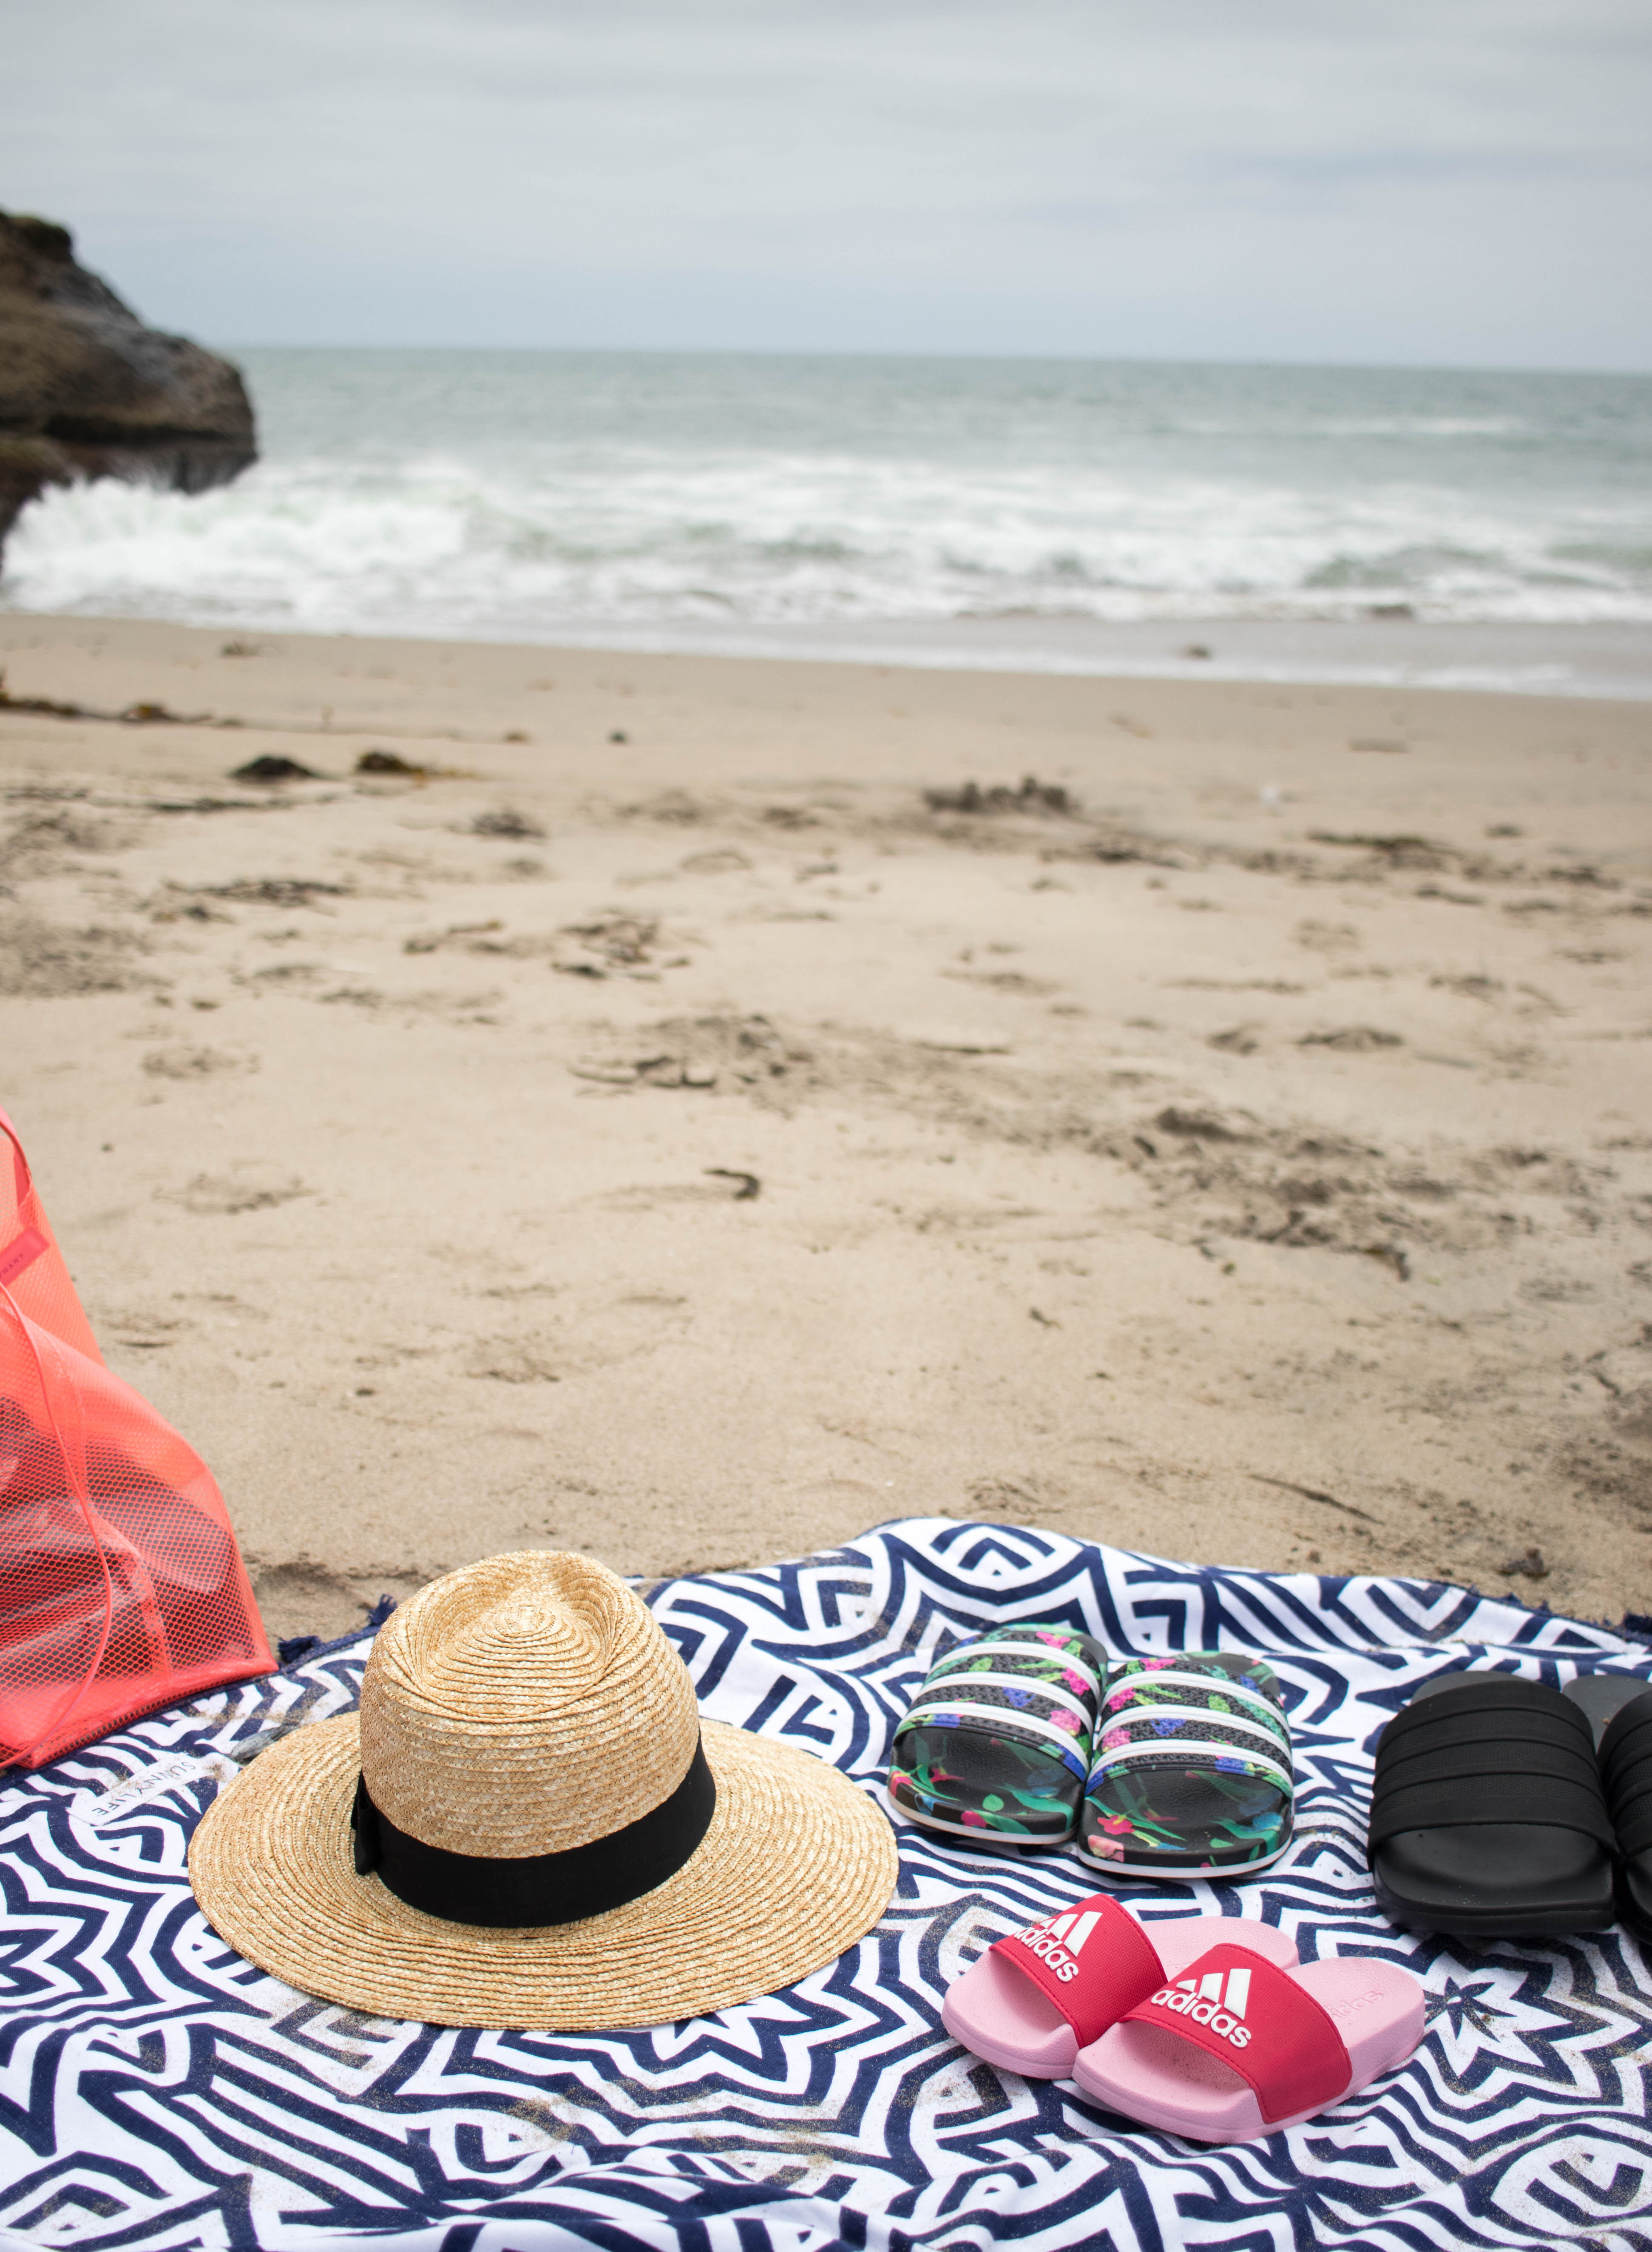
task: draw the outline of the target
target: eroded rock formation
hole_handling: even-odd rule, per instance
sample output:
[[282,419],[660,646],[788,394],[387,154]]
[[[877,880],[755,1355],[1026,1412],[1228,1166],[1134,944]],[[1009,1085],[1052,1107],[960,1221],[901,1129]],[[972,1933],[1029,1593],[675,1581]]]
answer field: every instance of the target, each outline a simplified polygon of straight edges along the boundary
[[70,232],[47,220],[0,212],[0,549],[21,508],[52,484],[113,476],[197,493],[229,480],[256,458],[254,417],[239,371],[228,361],[184,339],[149,330],[101,280],[76,263]]

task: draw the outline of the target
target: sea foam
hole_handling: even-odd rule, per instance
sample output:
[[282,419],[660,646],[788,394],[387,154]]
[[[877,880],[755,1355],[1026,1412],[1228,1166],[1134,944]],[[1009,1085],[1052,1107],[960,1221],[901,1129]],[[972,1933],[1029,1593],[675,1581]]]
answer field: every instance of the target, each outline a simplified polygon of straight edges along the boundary
[[829,644],[836,636],[945,626],[955,643],[1017,620],[1116,627],[1229,621],[1348,621],[1401,614],[1439,625],[1628,626],[1652,621],[1652,384],[1628,379],[682,357],[314,351],[245,354],[264,427],[265,459],[233,486],[197,498],[110,483],[57,492],[25,513],[9,546],[0,604],[13,609],[164,617],[198,622],[540,641],[645,637],[662,646]]

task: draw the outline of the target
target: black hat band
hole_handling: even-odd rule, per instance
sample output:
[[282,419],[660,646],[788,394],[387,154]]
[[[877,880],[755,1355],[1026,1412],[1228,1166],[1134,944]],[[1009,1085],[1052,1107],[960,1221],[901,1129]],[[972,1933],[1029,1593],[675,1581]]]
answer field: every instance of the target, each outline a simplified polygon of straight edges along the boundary
[[420,1912],[453,1922],[487,1928],[541,1927],[576,1922],[626,1904],[656,1887],[689,1861],[709,1829],[716,1803],[716,1783],[699,1742],[683,1780],[660,1804],[617,1831],[563,1851],[527,1857],[470,1855],[429,1845],[398,1828],[374,1803],[360,1775],[351,1816],[357,1873],[376,1873],[389,1891]]

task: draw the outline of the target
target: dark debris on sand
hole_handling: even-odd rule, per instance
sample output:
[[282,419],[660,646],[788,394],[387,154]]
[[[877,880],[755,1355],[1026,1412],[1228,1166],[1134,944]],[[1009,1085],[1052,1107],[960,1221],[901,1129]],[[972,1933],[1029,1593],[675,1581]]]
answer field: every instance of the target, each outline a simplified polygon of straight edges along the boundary
[[479,837],[511,841],[541,841],[545,836],[545,829],[529,817],[513,809],[503,808],[478,814],[470,824],[471,833]]
[[269,786],[295,781],[309,781],[324,779],[315,771],[295,760],[281,754],[266,754],[259,755],[231,771],[228,778],[235,781]]
[[[429,778],[432,770],[427,767],[404,760],[396,753],[380,748],[371,748],[363,753],[357,759],[354,771],[360,776],[399,776],[422,780]],[[482,833],[499,833],[496,831],[485,831]]]
[[1079,811],[1077,801],[1063,785],[1041,783],[1035,775],[1026,775],[1017,787],[994,785],[984,789],[971,780],[956,788],[926,789],[921,795],[929,811],[980,815],[1017,814],[1067,817]]

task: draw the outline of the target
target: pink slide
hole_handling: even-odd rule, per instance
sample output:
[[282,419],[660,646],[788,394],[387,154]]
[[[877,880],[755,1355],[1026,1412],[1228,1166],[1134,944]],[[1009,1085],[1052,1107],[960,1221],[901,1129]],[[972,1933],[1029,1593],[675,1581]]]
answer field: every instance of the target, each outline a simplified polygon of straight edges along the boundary
[[1166,1981],[1177,1978],[1227,1935],[1240,1938],[1258,1960],[1286,1966],[1297,1963],[1295,1945],[1277,1929],[1248,1920],[1204,1917],[1155,1920],[1149,1932],[1112,1896],[1098,1893],[1043,1923],[999,1941],[950,1987],[942,2007],[943,2023],[955,2040],[987,2061],[1031,2078],[1059,2078],[1072,2074],[1077,2055]]
[[1132,2008],[1079,2054],[1072,2075],[1086,2096],[1145,2124],[1210,2144],[1261,2137],[1333,2106],[1410,2057],[1424,2032],[1424,1991],[1417,1978],[1392,1964],[1357,1957],[1283,1970],[1250,1947],[1220,1943]]

